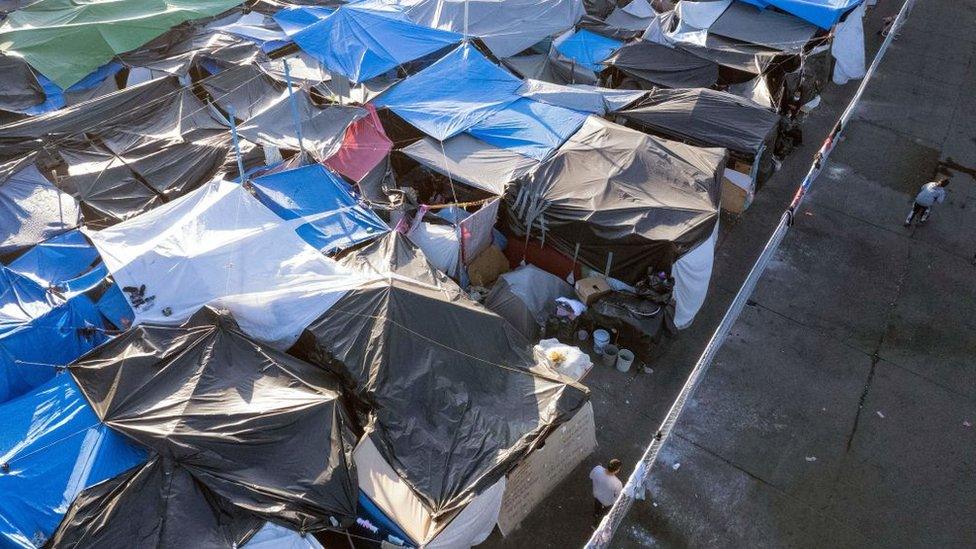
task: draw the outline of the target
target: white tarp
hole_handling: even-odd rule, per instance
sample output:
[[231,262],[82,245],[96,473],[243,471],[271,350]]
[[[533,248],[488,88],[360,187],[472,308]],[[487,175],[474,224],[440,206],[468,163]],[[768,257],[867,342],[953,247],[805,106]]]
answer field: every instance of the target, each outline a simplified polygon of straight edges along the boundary
[[432,265],[452,278],[457,279],[459,275],[460,259],[460,246],[458,228],[452,225],[420,222],[415,224],[407,234],[410,240],[414,242],[422,251]]
[[675,9],[680,19],[682,25],[698,29],[709,29],[721,15],[728,9],[733,0],[703,0],[701,1],[681,1]]
[[720,224],[717,221],[711,236],[692,250],[680,257],[672,266],[672,273],[675,283],[673,292],[676,304],[674,321],[677,328],[681,330],[690,326],[705,300],[713,267],[715,247]]
[[216,180],[185,196],[124,222],[96,232],[86,231],[116,281],[123,288],[135,312],[136,322],[179,324],[206,304],[229,310],[244,331],[254,338],[279,348],[289,347],[305,327],[338,300],[346,290],[366,281],[365,277],[340,266],[301,239],[294,230],[310,218],[284,221],[235,183]]
[[504,194],[507,185],[526,173],[538,163],[534,160],[510,150],[493,146],[467,134],[463,133],[441,142],[428,137],[401,149],[404,154],[428,168],[449,177],[452,181],[459,182],[498,195]]
[[518,92],[524,97],[547,104],[602,116],[610,112],[621,109],[635,102],[648,93],[644,90],[618,90],[583,84],[565,85],[556,84],[527,78]]
[[321,544],[310,534],[302,535],[297,532],[268,521],[256,534],[241,547],[245,549],[322,549]]
[[758,74],[755,78],[741,83],[733,84],[728,87],[728,92],[751,100],[765,107],[775,109],[776,105],[770,93],[765,77]]
[[477,496],[459,512],[442,521],[434,521],[431,515],[420,500],[381,455],[367,434],[358,444],[354,451],[354,459],[360,489],[391,519],[416,542],[427,548],[467,548],[481,543],[489,536],[497,521],[506,484],[505,477]]
[[861,5],[847,15],[847,19],[836,26],[832,46],[832,55],[836,61],[833,73],[833,83],[840,85],[846,84],[849,80],[862,78],[865,74],[865,54],[863,20],[865,12],[865,3]]

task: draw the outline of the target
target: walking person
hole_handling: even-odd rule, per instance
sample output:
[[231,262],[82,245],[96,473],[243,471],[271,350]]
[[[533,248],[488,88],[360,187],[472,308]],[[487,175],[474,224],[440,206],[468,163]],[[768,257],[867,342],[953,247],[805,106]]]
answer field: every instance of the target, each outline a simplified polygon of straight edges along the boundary
[[949,185],[950,177],[942,177],[935,181],[924,184],[917,195],[912,209],[905,221],[904,226],[909,227],[917,216],[919,224],[925,223],[930,215],[931,209],[935,204],[944,202],[947,194],[945,188]]
[[624,487],[617,475],[621,468],[621,460],[611,458],[606,467],[597,464],[591,471],[589,476],[592,481],[592,488],[594,500],[594,528],[597,524],[610,509]]

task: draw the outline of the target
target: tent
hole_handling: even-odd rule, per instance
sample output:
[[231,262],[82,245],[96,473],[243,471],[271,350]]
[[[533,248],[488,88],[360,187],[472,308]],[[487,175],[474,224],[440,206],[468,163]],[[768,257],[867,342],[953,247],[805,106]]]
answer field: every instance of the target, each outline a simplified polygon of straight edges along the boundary
[[529,48],[547,37],[574,26],[583,14],[583,7],[579,0],[368,0],[359,3],[366,5],[395,6],[401,9],[410,20],[425,26],[479,38],[497,58],[509,57]]
[[399,66],[460,42],[464,38],[460,34],[428,27],[411,21],[396,9],[373,10],[368,7],[351,4],[339,8],[333,13],[296,33],[292,37],[296,44],[334,73],[341,74],[353,82],[363,82]]
[[721,172],[727,155],[723,149],[701,148],[656,138],[591,116],[576,134],[554,155],[520,180],[517,192],[506,195],[509,225],[518,234],[544,234],[545,239],[567,255],[573,256],[578,243],[580,262],[602,272],[609,267],[608,275],[631,284],[643,279],[650,269],[669,270],[674,261],[710,235],[718,219]]
[[214,16],[239,4],[239,0],[132,0],[107,4],[95,2],[66,2],[62,0],[40,0],[9,14],[0,26],[0,52],[25,58],[36,70],[63,88],[67,88],[117,55],[137,48],[174,26],[185,21]]
[[780,116],[775,112],[747,99],[725,92],[700,88],[687,89],[657,89],[633,106],[616,113],[619,117],[641,128],[672,139],[676,139],[707,147],[724,147],[734,152],[751,158],[761,153],[764,147],[772,148],[780,126]]
[[740,0],[761,8],[775,7],[827,30],[831,29],[840,19],[843,15],[861,4],[864,0]]
[[[226,500],[236,508],[308,531],[350,522],[354,516],[357,494],[354,473],[349,465],[354,438],[332,376],[321,369],[253,341],[241,332],[231,316],[204,308],[179,327],[146,324],[130,330],[71,365],[70,372],[103,423],[158,454],[164,466],[170,464],[184,471],[194,482]],[[147,510],[131,509],[127,513],[141,514]]]
[[574,32],[569,32],[556,39],[553,43],[553,48],[565,57],[577,64],[596,73],[604,69],[602,62],[623,45],[623,42],[584,29]]
[[352,196],[348,185],[322,165],[314,164],[257,177],[251,183],[259,200],[283,219],[313,218],[295,229],[298,235],[315,248],[329,254],[379,236],[390,229],[372,210],[361,204]]
[[758,10],[751,6],[738,2],[733,2],[708,28],[709,33],[747,43],[754,44],[789,53],[800,53],[818,31],[817,27],[794,16],[773,10]]
[[363,180],[369,172],[384,162],[393,147],[393,143],[387,136],[380,120],[373,105],[365,105],[368,115],[353,122],[346,130],[341,146],[337,152],[323,162],[329,168],[355,182]]
[[577,130],[586,119],[586,114],[562,107],[535,101],[523,97],[474,124],[467,131],[473,136],[489,144],[508,149],[533,159],[541,160],[547,157]]
[[432,65],[401,82],[377,98],[374,102],[390,109],[409,123],[431,136],[442,141],[468,129],[487,117],[500,111],[518,99],[517,91],[521,85],[521,81],[506,70],[488,60],[473,44],[465,42]]
[[527,264],[509,272],[501,275],[485,298],[484,306],[507,320],[529,340],[534,341],[538,339],[546,318],[554,309],[554,299],[561,297],[577,298],[574,290],[566,281],[531,264]]
[[41,546],[57,527],[70,502],[84,489],[108,479],[147,460],[146,452],[121,435],[101,423],[70,375],[61,374],[16,399],[0,404],[0,539],[3,546],[30,548]]
[[623,45],[604,62],[609,66],[636,80],[641,88],[648,89],[655,87],[686,88],[698,87],[707,88],[717,84],[719,77],[719,68],[717,64],[677,48],[673,48],[644,40]]
[[400,152],[426,168],[452,178],[455,182],[499,196],[504,194],[506,187],[536,164],[534,160],[511,150],[491,145],[468,134],[461,134],[441,142],[427,137],[403,148]]
[[639,90],[613,89],[584,84],[563,85],[526,78],[521,91],[522,96],[537,101],[578,111],[602,116],[619,110],[635,102],[644,96],[645,92]]
[[79,219],[78,205],[75,199],[60,190],[40,173],[34,162],[34,155],[0,165],[0,257],[18,252],[55,235],[77,226]]
[[116,282],[125,289],[137,323],[152,322],[179,325],[205,304],[212,304],[230,310],[245,332],[267,343],[284,347],[290,345],[306,325],[331,305],[345,290],[362,281],[355,274],[341,268],[299,237],[294,230],[308,221],[301,218],[285,221],[263,205],[242,186],[222,180],[215,180],[191,193],[151,211],[107,229],[86,233],[95,245]]
[[[397,474],[391,478],[376,472],[377,482],[406,486],[426,516],[438,521],[451,516],[494,487],[512,466],[542,441],[551,429],[567,419],[587,400],[587,390],[560,377],[546,367],[534,365],[527,340],[502,318],[461,296],[450,285],[430,283],[436,276],[429,265],[424,269],[420,251],[410,244],[378,240],[343,259],[348,268],[365,263],[389,273],[385,279],[365,284],[345,295],[337,304],[309,325],[291,352],[340,376],[359,413],[361,423],[368,426],[366,435],[380,457]],[[403,239],[394,232],[386,239]]]

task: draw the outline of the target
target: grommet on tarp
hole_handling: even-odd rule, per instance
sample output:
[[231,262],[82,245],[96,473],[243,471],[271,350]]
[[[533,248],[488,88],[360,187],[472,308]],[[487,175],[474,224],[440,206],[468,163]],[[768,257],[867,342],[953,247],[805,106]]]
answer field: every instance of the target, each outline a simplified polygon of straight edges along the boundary
[[0,466],[0,472],[5,473],[9,473],[9,471],[10,467],[8,462],[3,462]]

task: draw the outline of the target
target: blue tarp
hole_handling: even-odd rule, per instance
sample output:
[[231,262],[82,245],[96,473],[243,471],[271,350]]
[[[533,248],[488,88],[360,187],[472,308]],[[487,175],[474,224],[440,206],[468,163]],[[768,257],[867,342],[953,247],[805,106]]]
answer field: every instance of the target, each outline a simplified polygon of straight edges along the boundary
[[28,277],[46,287],[72,279],[84,273],[101,258],[93,245],[77,230],[72,230],[36,245],[8,265],[11,270]]
[[460,34],[426,27],[412,22],[396,11],[377,11],[345,5],[328,17],[311,25],[293,36],[295,43],[329,70],[343,75],[353,82],[363,82],[399,66],[460,42],[463,38]]
[[285,34],[292,38],[297,33],[309,26],[331,15],[336,9],[322,6],[289,6],[275,13],[273,18]]
[[147,454],[100,422],[70,375],[63,373],[35,390],[0,406],[0,515],[0,546],[39,547],[54,532],[74,498],[81,490],[108,479],[146,460]]
[[528,157],[541,160],[563,144],[586,120],[587,115],[576,111],[523,98],[474,125],[469,131],[472,136],[495,146],[508,149]]
[[351,194],[348,184],[318,163],[255,178],[252,182],[260,201],[282,218],[287,220],[311,217],[312,221],[299,226],[295,231],[308,243],[326,253],[331,253],[380,236],[389,230],[386,224],[371,210],[360,204]]
[[48,312],[57,302],[36,282],[5,267],[0,264],[0,336]]
[[93,302],[87,296],[79,295],[36,318],[0,333],[0,403],[25,393],[51,379],[60,367],[65,366],[93,348],[108,340],[101,317]]
[[22,114],[33,115],[38,115],[62,108],[67,105],[64,93],[88,91],[94,89],[108,78],[113,76],[123,67],[121,63],[113,61],[100,67],[82,79],[65,90],[41,74],[36,72],[36,78],[44,91],[46,98],[44,102],[24,110]]
[[764,9],[770,6],[778,8],[799,18],[814,24],[824,29],[831,29],[844,14],[861,4],[864,0],[740,0]]
[[517,92],[521,85],[521,80],[490,61],[470,43],[464,43],[429,67],[398,84],[375,100],[376,104],[387,107],[411,124],[434,138],[442,141],[466,130],[481,120],[503,109],[520,97]]
[[594,33],[587,30],[580,30],[556,46],[557,51],[564,56],[573,60],[578,64],[587,68],[596,73],[602,71],[605,67],[600,63],[622,46],[623,42]]
[[123,330],[129,328],[132,324],[134,320],[134,313],[128,301],[117,284],[112,284],[102,295],[96,302],[96,306],[103,317],[116,327]]
[[358,518],[364,519],[377,528],[376,533],[359,526],[358,533],[375,540],[383,540],[396,544],[389,536],[395,537],[408,547],[415,547],[419,545],[407,535],[398,524],[386,515],[365,493],[360,490],[357,509]]

